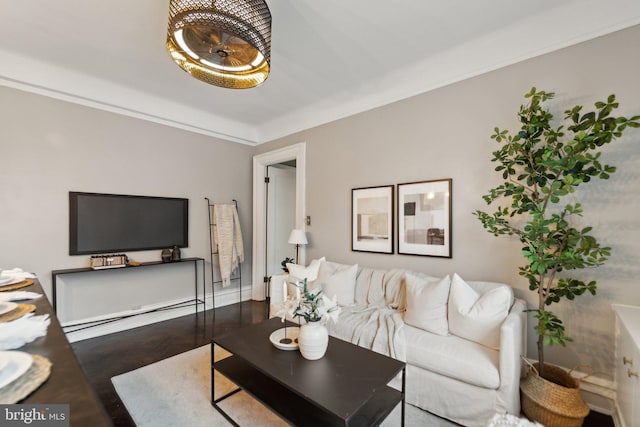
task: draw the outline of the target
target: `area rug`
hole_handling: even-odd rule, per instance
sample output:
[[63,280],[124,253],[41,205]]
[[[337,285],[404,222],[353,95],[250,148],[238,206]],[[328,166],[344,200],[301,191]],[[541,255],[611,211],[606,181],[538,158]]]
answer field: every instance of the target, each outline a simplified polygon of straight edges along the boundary
[[[130,415],[138,427],[173,427],[177,425],[195,427],[225,427],[231,424],[211,406],[211,385],[210,346],[207,345],[112,378],[114,386]],[[284,420],[244,392],[239,392],[219,404],[241,426],[282,427],[289,425]],[[419,426],[451,427],[456,425],[410,405],[406,405],[405,423],[406,427]],[[216,388],[215,393],[216,398],[237,387],[216,371],[215,384]],[[382,424],[383,427],[393,427],[400,426],[400,407],[397,407]],[[230,354],[216,346],[215,351],[216,360],[226,357]]]

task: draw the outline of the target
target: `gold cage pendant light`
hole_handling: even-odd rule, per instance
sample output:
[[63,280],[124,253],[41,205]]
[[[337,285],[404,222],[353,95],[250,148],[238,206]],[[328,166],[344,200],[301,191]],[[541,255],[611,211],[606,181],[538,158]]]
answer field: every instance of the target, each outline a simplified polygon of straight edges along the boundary
[[207,83],[221,87],[238,89],[256,87],[268,78],[270,67],[271,15],[265,0],[170,0],[166,48],[173,60],[184,70],[196,78]]

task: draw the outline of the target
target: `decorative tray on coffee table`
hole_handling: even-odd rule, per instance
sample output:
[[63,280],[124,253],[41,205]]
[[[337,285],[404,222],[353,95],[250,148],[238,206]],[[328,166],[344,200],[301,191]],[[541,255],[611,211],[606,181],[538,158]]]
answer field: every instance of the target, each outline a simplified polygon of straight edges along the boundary
[[298,345],[299,327],[287,327],[276,330],[272,333],[269,338],[272,344],[277,348],[281,350],[294,350],[298,349]]

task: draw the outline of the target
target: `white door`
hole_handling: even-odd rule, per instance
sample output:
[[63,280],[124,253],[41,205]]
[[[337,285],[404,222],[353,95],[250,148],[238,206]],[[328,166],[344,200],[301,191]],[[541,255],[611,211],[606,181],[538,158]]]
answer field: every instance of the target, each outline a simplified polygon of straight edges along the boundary
[[[295,174],[296,178],[295,193],[295,227],[290,228],[305,229],[305,162],[306,144],[302,142],[254,156],[253,161],[253,198],[254,202],[253,211],[252,267],[252,297],[256,300],[264,300],[266,296],[267,262],[267,249],[268,245],[266,236],[267,230],[267,187],[264,182],[267,172],[268,166],[295,161]],[[301,265],[305,260],[305,246],[301,246],[299,252],[299,258]],[[295,253],[293,246],[290,253]]]
[[289,234],[296,226],[296,168],[287,164],[276,164],[267,166],[268,183],[267,188],[267,231],[266,236],[267,240],[266,251],[266,275],[270,276],[283,273],[281,263],[286,257],[295,258],[295,246],[288,243]]

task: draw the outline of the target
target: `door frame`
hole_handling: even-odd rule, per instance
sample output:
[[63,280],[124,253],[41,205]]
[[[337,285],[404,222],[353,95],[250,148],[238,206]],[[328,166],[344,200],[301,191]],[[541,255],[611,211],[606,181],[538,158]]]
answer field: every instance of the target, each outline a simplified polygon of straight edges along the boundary
[[[296,197],[295,218],[296,228],[305,229],[305,168],[306,143],[303,142],[254,156],[253,161],[253,224],[252,267],[252,300],[262,300],[266,298],[264,285],[266,254],[266,202],[265,179],[267,166],[292,160],[296,160]],[[299,250],[299,263],[305,264],[305,249],[303,245]]]

